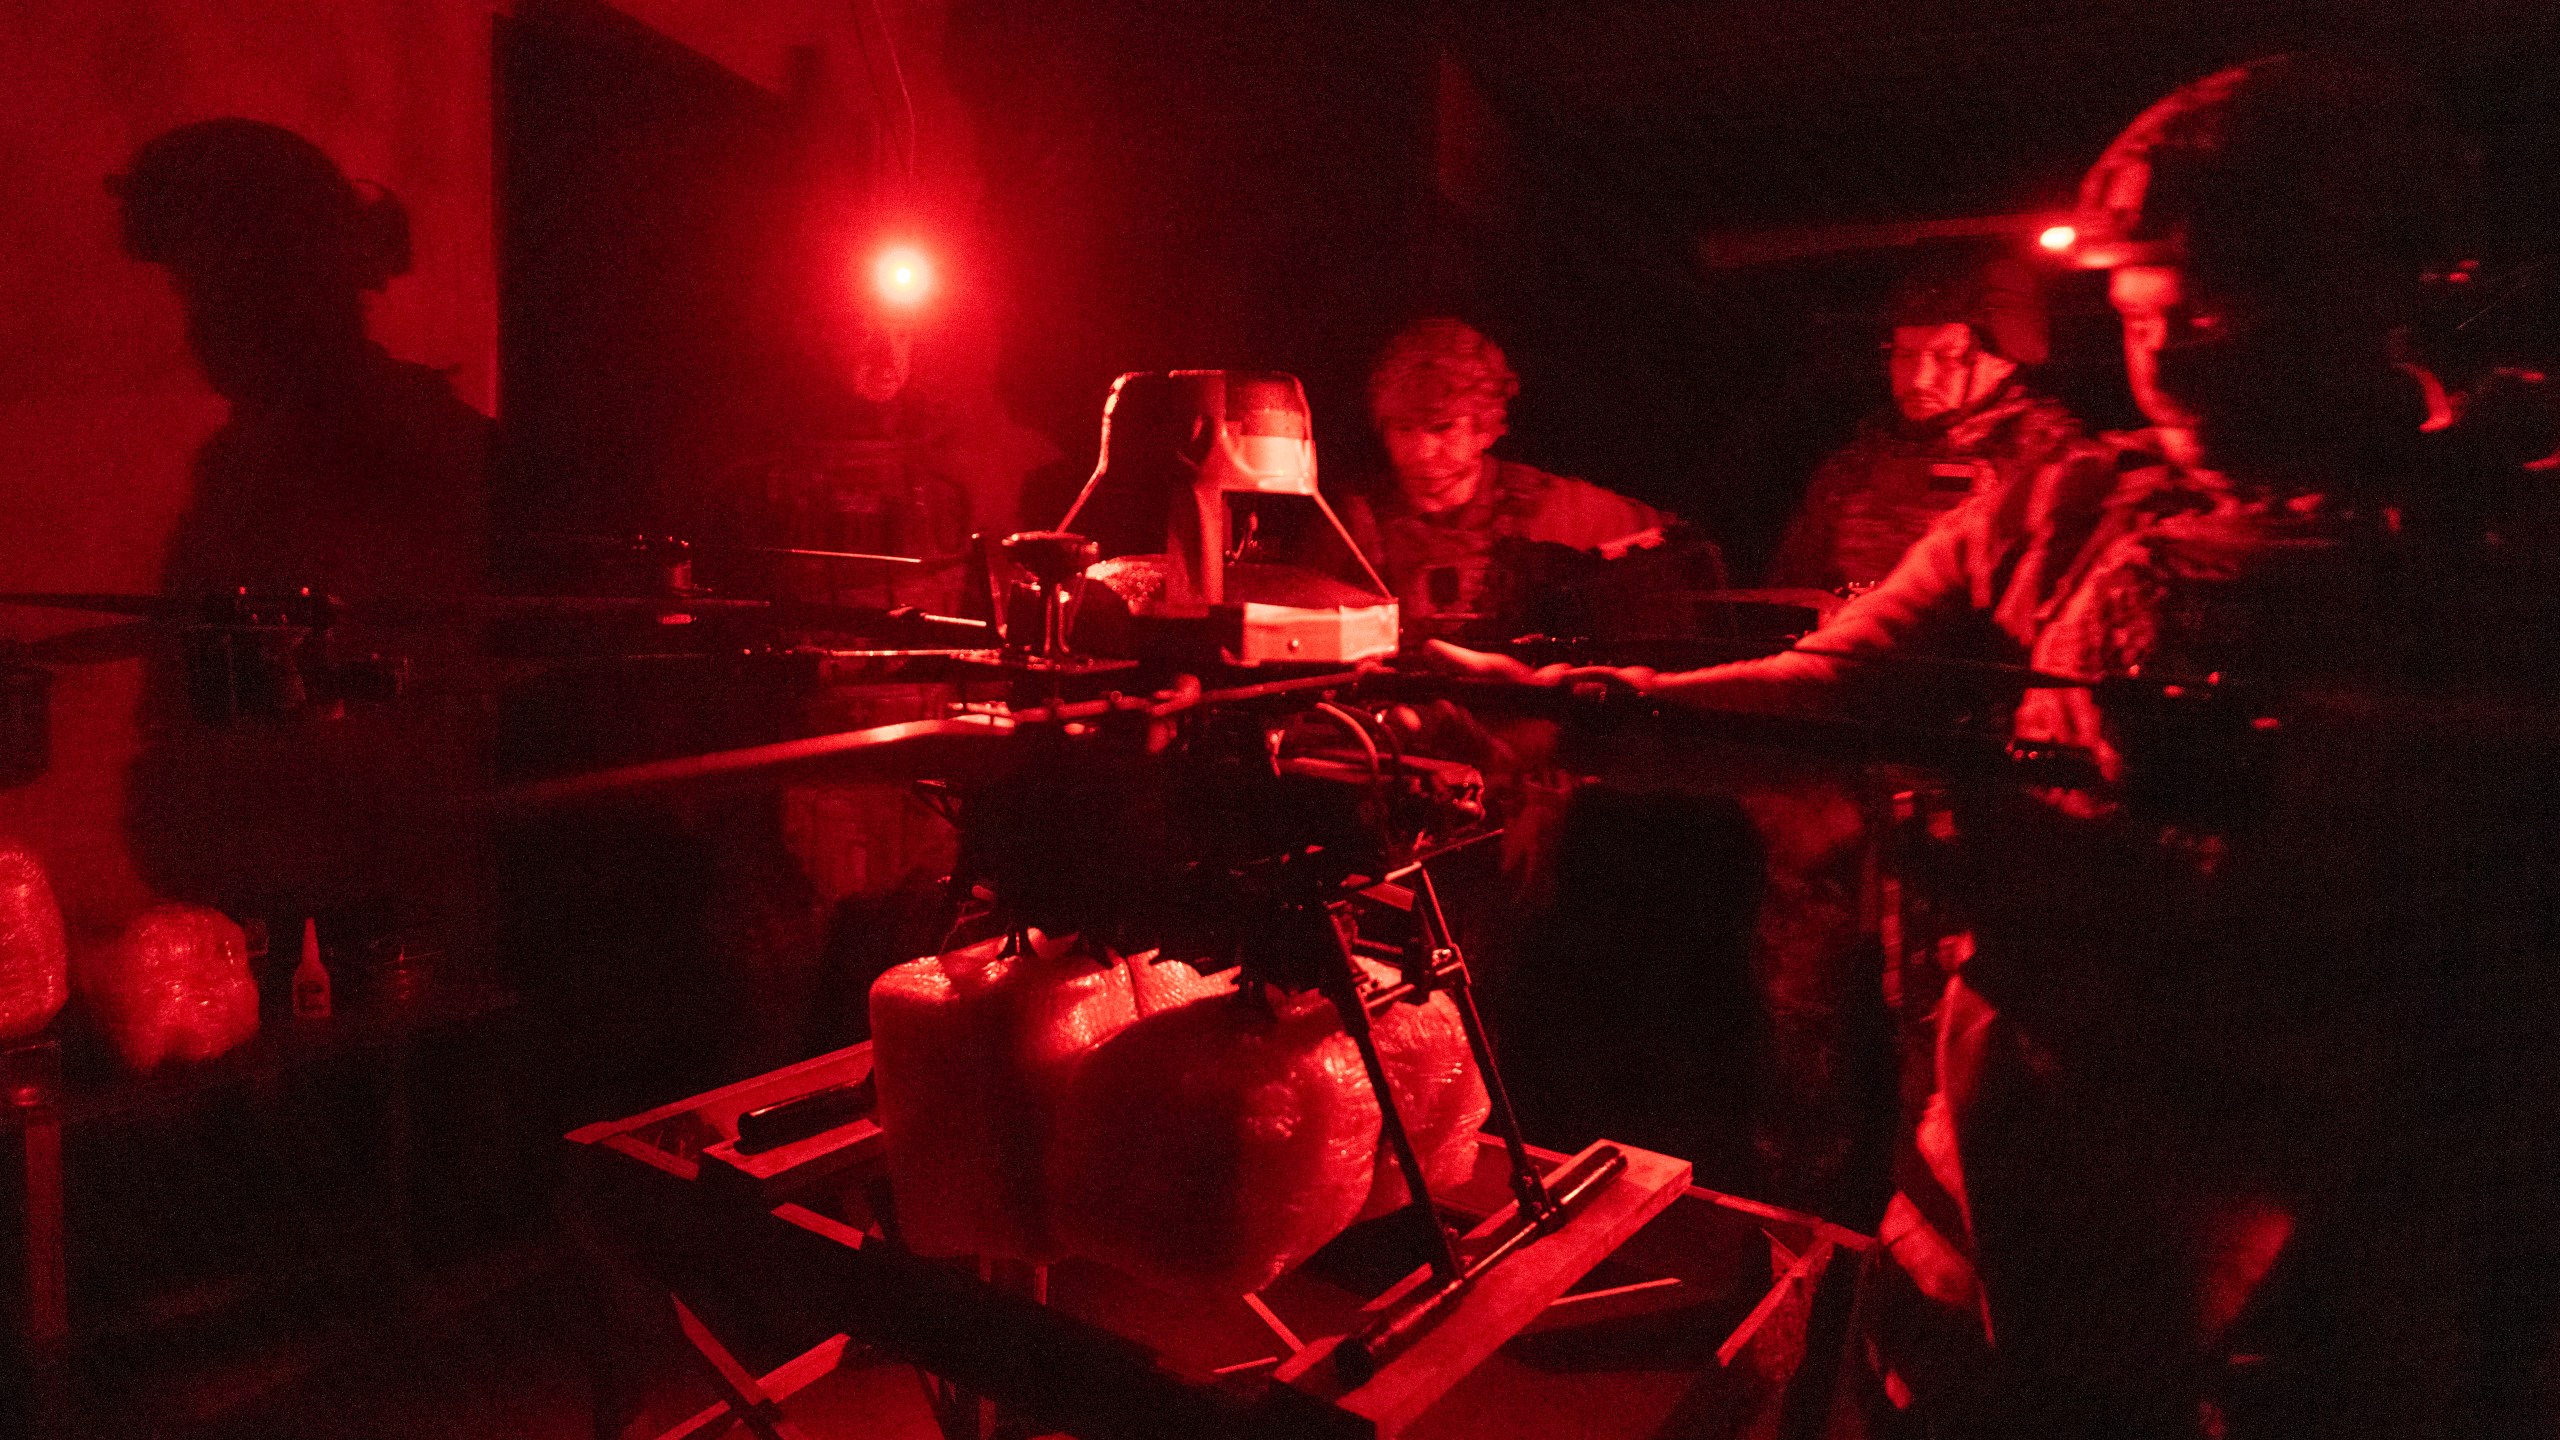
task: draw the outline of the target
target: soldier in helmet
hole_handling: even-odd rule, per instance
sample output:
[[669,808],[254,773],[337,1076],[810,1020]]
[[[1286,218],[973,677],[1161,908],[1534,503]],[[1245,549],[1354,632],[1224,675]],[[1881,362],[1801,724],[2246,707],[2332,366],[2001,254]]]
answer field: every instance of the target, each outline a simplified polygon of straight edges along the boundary
[[2027,374],[2047,358],[2046,320],[2036,276],[2028,267],[2006,256],[1951,255],[1914,265],[1897,285],[1889,307],[1891,330],[1885,353],[1893,405],[1862,424],[1852,441],[1821,465],[1767,572],[1768,584],[1826,589],[1865,588],[1881,581],[1935,519],[1976,491],[2033,470],[2081,437],[2080,427],[2066,410],[2031,387]]
[[[1790,654],[1679,675],[1620,670],[1593,677],[1701,708],[1839,713],[1910,689],[1963,633],[2037,674],[2015,703],[2013,734],[2078,747],[2092,772],[2071,784],[1986,784],[1964,818],[1977,948],[1946,992],[1933,1108],[1918,1137],[1928,1181],[1898,1198],[1883,1227],[1886,1249],[1919,1294],[1972,1321],[1987,1358],[1960,1383],[1904,1372],[1949,1433],[2112,1435],[2547,1433],[2556,1269],[2546,1214],[2560,1189],[2551,922],[2560,891],[2543,818],[2560,799],[2547,574],[2452,523],[2420,395],[2389,344],[2442,218],[2445,159],[2416,100],[2388,81],[2337,63],[2280,55],[2214,74],[2154,104],[2108,149],[2083,184],[2077,260],[2109,270],[2132,392],[2153,427],[2122,448],[2081,447],[1949,511],[1884,581]],[[1515,663],[1448,651],[1466,669],[1534,679]]]
[[[289,935],[311,914],[343,944],[418,928],[461,951],[484,923],[487,893],[473,826],[450,797],[482,783],[487,744],[471,630],[459,600],[482,589],[486,563],[488,419],[466,405],[439,370],[395,358],[368,335],[367,301],[411,268],[408,211],[389,191],[357,185],[309,138],[268,123],[226,117],[182,126],[146,142],[112,181],[127,255],[165,270],[197,367],[229,412],[195,455],[189,501],[167,541],[160,586],[186,599],[234,591],[269,597],[307,586],[355,607],[329,633],[341,660],[379,648],[406,666],[410,690],[398,703],[343,702],[320,685],[253,723],[222,723],[228,666],[155,655],[140,718],[146,740],[125,785],[126,825],[139,870],[161,894],[267,920]],[[415,612],[406,623],[381,623],[377,603]],[[240,649],[267,642],[246,632],[219,642]]]

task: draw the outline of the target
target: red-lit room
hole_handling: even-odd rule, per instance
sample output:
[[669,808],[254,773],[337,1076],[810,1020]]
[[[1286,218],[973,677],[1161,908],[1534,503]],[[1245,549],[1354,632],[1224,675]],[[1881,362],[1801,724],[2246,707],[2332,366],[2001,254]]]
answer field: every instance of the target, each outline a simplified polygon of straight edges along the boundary
[[2079,3],[947,0],[137,0],[0,19],[0,1324],[0,1434],[36,1437],[1005,1440],[2263,1440],[2560,1436],[2560,128],[2560,11],[2527,0]]

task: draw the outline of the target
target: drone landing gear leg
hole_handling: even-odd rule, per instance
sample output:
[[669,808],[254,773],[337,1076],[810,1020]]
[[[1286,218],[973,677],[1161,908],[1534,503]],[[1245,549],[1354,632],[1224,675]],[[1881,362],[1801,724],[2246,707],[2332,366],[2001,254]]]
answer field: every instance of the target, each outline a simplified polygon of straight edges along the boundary
[[[1527,1150],[1473,998],[1469,976],[1426,868],[1416,865],[1411,892],[1385,885],[1363,893],[1414,913],[1424,957],[1418,964],[1407,958],[1403,982],[1372,995],[1362,995],[1349,934],[1337,922],[1333,931],[1343,962],[1327,971],[1329,986],[1348,987],[1348,996],[1328,990],[1360,1047],[1381,1100],[1386,1132],[1435,1240],[1431,1282],[1342,1341],[1333,1358],[1354,1384],[1364,1382],[1439,1316],[1450,1311],[1477,1278],[1532,1242],[1561,1228],[1583,1206],[1628,1170],[1628,1156],[1613,1145],[1597,1145],[1545,1177]],[[1418,991],[1449,992],[1487,1088],[1492,1119],[1504,1142],[1516,1204],[1510,1220],[1482,1239],[1471,1262],[1461,1264],[1421,1181],[1418,1163],[1390,1097],[1369,1024],[1369,1007],[1396,1003]]]
[[1415,875],[1416,916],[1429,951],[1430,975],[1434,985],[1450,994],[1488,1094],[1491,1121],[1503,1142],[1511,1173],[1511,1187],[1523,1215],[1543,1217],[1553,1205],[1541,1174],[1530,1155],[1473,996],[1470,973],[1447,921],[1428,868],[1417,868]]
[[1310,909],[1309,919],[1324,926],[1331,939],[1337,962],[1327,965],[1322,990],[1334,1005],[1361,1056],[1372,1089],[1380,1104],[1383,1136],[1407,1185],[1408,1207],[1425,1239],[1428,1261],[1436,1278],[1451,1281],[1463,1273],[1447,1230],[1434,1207],[1422,1163],[1400,1114],[1370,1021],[1368,999],[1361,986],[1359,967],[1343,926],[1328,906]]

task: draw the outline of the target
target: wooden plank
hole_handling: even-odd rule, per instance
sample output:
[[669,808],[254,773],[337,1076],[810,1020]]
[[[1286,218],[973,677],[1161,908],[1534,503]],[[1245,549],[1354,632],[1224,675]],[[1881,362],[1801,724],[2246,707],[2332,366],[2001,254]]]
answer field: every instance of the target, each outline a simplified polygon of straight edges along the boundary
[[699,1179],[700,1168],[697,1164],[623,1134],[609,1133],[595,1143],[687,1182]]
[[724,1140],[705,1149],[705,1178],[718,1185],[743,1187],[765,1206],[782,1203],[810,1187],[884,1156],[886,1137],[874,1120],[866,1116],[767,1151],[752,1153],[738,1151],[735,1140]]
[[669,1296],[680,1329],[703,1363],[703,1371],[724,1396],[730,1413],[761,1440],[807,1440],[807,1436],[781,1414],[775,1399],[764,1390],[761,1380],[740,1363],[679,1297]]
[[1782,1306],[1794,1299],[1799,1290],[1809,1287],[1830,1261],[1836,1247],[1826,1240],[1817,1240],[1777,1279],[1755,1307],[1718,1348],[1717,1357],[1719,1365],[1730,1366],[1752,1338]]
[[1699,1288],[1674,1275],[1596,1290],[1567,1294],[1555,1300],[1521,1331],[1525,1335],[1608,1322],[1707,1303],[1709,1297]]
[[829,1216],[818,1213],[796,1203],[789,1203],[778,1207],[772,1213],[776,1218],[832,1241],[850,1250],[860,1251],[870,1242],[866,1233]]
[[1271,1332],[1287,1351],[1293,1354],[1305,1348],[1305,1343],[1269,1306],[1257,1293],[1248,1292],[1242,1298],[1246,1306]]
[[591,1124],[569,1132],[565,1138],[575,1144],[595,1144],[612,1135],[630,1134],[688,1113],[697,1115],[734,1141],[737,1114],[768,1104],[777,1103],[828,1085],[856,1079],[869,1072],[870,1044],[863,1042],[673,1102],[633,1116]]
[[[631,1117],[581,1126],[564,1137],[571,1143],[615,1150],[685,1181],[700,1180],[768,1209],[816,1183],[878,1157],[884,1142],[875,1123],[865,1118],[757,1155],[736,1151],[738,1115],[835,1085],[859,1080],[870,1071],[870,1047],[867,1041],[671,1103]],[[688,1117],[719,1139],[701,1149],[701,1161],[670,1153],[645,1138],[653,1128]]]
[[1801,1230],[1810,1235],[1855,1253],[1864,1253],[1875,1245],[1874,1237],[1841,1226],[1810,1213],[1794,1211],[1692,1185],[1684,1191],[1688,1197],[1705,1201],[1722,1208]]
[[737,1117],[751,1110],[782,1103],[833,1086],[858,1082],[871,1073],[871,1046],[864,1042],[766,1076],[766,1087],[733,1107],[723,1102],[714,1118],[727,1138],[706,1148],[706,1177],[721,1186],[742,1185],[765,1207],[783,1203],[813,1186],[885,1157],[885,1134],[870,1115],[758,1153],[739,1150],[736,1137]]
[[[1807,1212],[1800,1212],[1691,1184],[1684,1188],[1682,1197],[1808,1232],[1853,1252],[1862,1253],[1874,1246],[1874,1237],[1838,1225]],[[1565,1154],[1534,1145],[1525,1145],[1525,1152],[1545,1170],[1550,1172],[1570,1159]],[[1501,1142],[1489,1133],[1478,1137],[1479,1148],[1488,1152],[1499,1152]]]
[[[762,1390],[776,1402],[787,1399],[837,1368],[848,1345],[848,1336],[838,1333],[761,1377]],[[672,1429],[660,1433],[655,1440],[694,1440],[698,1437],[719,1434],[733,1423],[735,1413],[729,1403],[723,1400],[702,1409]]]
[[1531,1242],[1486,1273],[1444,1314],[1365,1383],[1347,1389],[1333,1354],[1343,1337],[1318,1341],[1275,1375],[1309,1393],[1333,1399],[1342,1409],[1370,1420],[1382,1440],[1402,1430],[1685,1190],[1692,1170],[1688,1162],[1621,1145],[1628,1169],[1596,1194],[1557,1231]]
[[778,1268],[807,1278],[833,1296],[847,1331],[971,1393],[996,1397],[1043,1425],[1099,1440],[1196,1440],[1215,1435],[1240,1440],[1375,1440],[1374,1426],[1302,1391],[1283,1386],[1248,1392],[1197,1384],[1163,1367],[1154,1351],[1099,1325],[984,1283],[973,1271],[873,1242],[862,1233],[796,1204],[772,1210]]

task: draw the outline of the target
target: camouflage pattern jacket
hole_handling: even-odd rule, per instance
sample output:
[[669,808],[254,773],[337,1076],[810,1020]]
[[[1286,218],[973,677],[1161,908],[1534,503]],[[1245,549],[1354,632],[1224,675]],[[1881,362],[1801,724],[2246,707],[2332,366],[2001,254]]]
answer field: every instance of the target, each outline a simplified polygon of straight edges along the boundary
[[2077,421],[2064,408],[2013,380],[1972,413],[1945,430],[1919,432],[1891,409],[1866,421],[1849,444],[1824,461],[1808,487],[1804,507],[1787,531],[1768,569],[1767,584],[1827,589],[1877,584],[1940,516],[1984,490],[2030,478],[2042,465],[2085,437]]
[[1495,542],[1508,539],[1555,543],[1586,551],[1672,521],[1663,512],[1584,481],[1558,476],[1508,460],[1493,460],[1488,481],[1467,505],[1436,514],[1416,511],[1391,492],[1374,499],[1356,496],[1346,504],[1345,524],[1394,591],[1407,627],[1471,620],[1480,613],[1492,581]]

